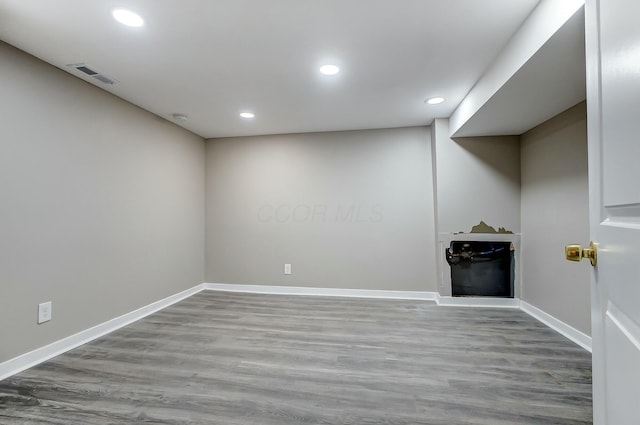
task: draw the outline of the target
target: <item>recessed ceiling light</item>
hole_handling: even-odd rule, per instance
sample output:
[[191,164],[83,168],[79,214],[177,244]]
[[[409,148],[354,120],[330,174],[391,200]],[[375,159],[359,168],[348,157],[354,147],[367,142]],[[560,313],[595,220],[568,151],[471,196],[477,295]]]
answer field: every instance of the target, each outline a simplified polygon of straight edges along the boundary
[[239,114],[241,117],[246,119],[250,119],[255,117],[255,114],[251,112],[243,112]]
[[329,76],[337,74],[340,70],[338,66],[330,64],[328,64],[320,67],[320,72],[325,75]]
[[443,103],[445,99],[442,97],[434,97],[425,100],[425,103],[427,103],[431,105],[435,105],[438,104]]
[[112,12],[112,16],[119,22],[124,25],[132,27],[140,27],[144,25],[144,20],[137,14],[131,11],[124,9],[114,9]]

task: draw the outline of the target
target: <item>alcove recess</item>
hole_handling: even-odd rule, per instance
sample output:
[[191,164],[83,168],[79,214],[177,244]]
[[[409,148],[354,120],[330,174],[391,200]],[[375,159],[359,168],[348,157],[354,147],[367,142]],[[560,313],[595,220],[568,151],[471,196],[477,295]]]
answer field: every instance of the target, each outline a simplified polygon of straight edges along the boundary
[[[439,233],[440,276],[439,291],[440,295],[448,297],[455,296],[472,297],[494,297],[519,299],[521,290],[520,267],[521,236],[503,228],[496,229],[482,221],[468,232],[448,233]],[[503,281],[488,282],[486,290],[479,289],[482,285],[483,280],[491,279],[498,280],[505,279],[504,272],[508,273],[508,284]],[[508,249],[508,263],[504,256],[500,258],[500,254],[504,249]],[[457,282],[454,289],[452,278],[452,271],[455,278],[464,280]],[[497,290],[499,286],[503,286],[503,290]]]

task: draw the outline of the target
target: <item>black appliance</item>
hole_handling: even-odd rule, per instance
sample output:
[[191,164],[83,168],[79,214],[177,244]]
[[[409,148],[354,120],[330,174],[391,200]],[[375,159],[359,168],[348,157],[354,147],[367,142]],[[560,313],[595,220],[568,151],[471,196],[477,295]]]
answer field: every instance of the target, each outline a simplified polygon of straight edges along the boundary
[[453,241],[446,251],[446,259],[451,268],[452,296],[484,296],[514,298],[514,251],[512,243],[508,242],[474,241]]

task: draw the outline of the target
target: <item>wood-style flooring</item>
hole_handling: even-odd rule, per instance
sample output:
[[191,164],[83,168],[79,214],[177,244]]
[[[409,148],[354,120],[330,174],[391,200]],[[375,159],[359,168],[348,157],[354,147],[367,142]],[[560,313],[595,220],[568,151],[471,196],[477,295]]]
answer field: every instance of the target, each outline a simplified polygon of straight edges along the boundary
[[429,302],[203,292],[162,311],[29,370],[0,382],[0,425],[58,424],[75,425],[137,424],[219,424],[238,425],[343,424],[366,425],[548,424],[571,425],[592,423],[590,354],[522,312],[515,310],[441,307]]

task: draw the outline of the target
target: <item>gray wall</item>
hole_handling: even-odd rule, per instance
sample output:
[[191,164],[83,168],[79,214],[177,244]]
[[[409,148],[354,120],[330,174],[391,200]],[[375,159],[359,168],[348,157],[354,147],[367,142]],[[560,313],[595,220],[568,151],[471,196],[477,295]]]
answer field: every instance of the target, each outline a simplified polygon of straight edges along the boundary
[[[429,128],[413,128],[217,139],[207,141],[207,225],[206,278],[209,283],[258,284],[366,289],[436,291],[434,214],[432,167]],[[283,275],[283,263],[292,263],[292,275]]]
[[564,257],[564,246],[569,243],[589,244],[586,105],[581,103],[535,128],[521,136],[522,192],[522,270],[523,288],[522,299],[583,332],[590,334],[590,266],[566,261]]
[[496,228],[503,227],[515,233],[520,233],[520,144],[517,136],[475,137],[451,139],[448,119],[436,119],[432,125],[435,141],[438,231],[444,233],[469,232],[473,226],[478,224],[482,221]]
[[[0,362],[82,330],[198,284],[204,282],[204,140],[5,44],[0,43],[0,191]],[[53,301],[53,321],[40,325],[36,324],[37,303]]]
[[[441,232],[467,231],[481,220],[523,233],[523,299],[589,334],[589,268],[562,260],[565,242],[588,242],[586,144],[586,112],[583,103],[522,136],[521,146],[515,137],[450,140],[447,120],[437,119],[431,127],[221,139],[209,140],[206,144],[198,137],[0,42],[0,83],[2,123],[0,130],[0,321],[0,362],[203,282],[426,291],[437,291],[436,218]],[[36,326],[36,305],[53,300],[53,321]],[[283,263],[293,264],[293,275],[283,275]]]

